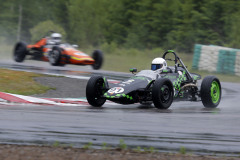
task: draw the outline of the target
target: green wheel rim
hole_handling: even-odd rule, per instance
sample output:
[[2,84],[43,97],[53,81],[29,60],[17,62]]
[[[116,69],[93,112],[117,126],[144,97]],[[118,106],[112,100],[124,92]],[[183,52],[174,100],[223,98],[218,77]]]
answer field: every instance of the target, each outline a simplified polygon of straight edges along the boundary
[[217,104],[220,98],[220,87],[218,82],[217,81],[213,81],[211,85],[211,95],[212,101],[215,105],[216,102]]

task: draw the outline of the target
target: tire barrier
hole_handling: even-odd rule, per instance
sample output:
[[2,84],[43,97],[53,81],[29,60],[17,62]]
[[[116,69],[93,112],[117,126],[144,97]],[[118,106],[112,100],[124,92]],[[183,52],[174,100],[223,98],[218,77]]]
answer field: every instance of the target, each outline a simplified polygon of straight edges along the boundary
[[240,76],[240,49],[236,49],[224,47],[220,46],[208,45],[195,44],[193,60],[192,69],[209,71],[212,72],[227,74],[231,74]]

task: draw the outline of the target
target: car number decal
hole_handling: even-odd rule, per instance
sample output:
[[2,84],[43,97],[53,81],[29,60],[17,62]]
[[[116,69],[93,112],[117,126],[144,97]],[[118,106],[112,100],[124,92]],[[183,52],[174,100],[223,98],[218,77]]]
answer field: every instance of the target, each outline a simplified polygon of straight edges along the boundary
[[116,87],[112,88],[107,92],[111,94],[116,93],[116,94],[124,92],[124,88],[120,87]]

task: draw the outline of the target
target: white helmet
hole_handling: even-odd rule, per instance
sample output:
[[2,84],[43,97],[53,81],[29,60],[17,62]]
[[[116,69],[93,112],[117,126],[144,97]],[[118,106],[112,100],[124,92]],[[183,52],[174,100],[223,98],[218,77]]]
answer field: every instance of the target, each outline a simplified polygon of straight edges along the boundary
[[152,69],[154,71],[159,69],[162,70],[167,68],[167,64],[165,60],[162,58],[157,58],[153,59],[151,67],[151,71]]
[[52,33],[51,36],[51,41],[57,44],[60,44],[61,43],[61,39],[62,35],[59,33]]

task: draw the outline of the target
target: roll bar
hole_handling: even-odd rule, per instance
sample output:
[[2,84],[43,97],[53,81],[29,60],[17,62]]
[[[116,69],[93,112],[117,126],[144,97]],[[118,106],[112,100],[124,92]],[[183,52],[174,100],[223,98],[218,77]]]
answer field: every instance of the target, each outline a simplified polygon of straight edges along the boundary
[[175,66],[175,71],[177,74],[177,69],[178,65],[177,67],[178,63],[177,64],[178,60],[182,66],[186,71],[186,74],[190,81],[191,81],[192,83],[193,79],[190,73],[182,61],[173,50],[168,50],[168,51],[164,53],[162,58],[166,60],[172,60],[170,59],[165,59],[165,58],[168,53],[172,53],[174,55],[175,59],[174,58]]

